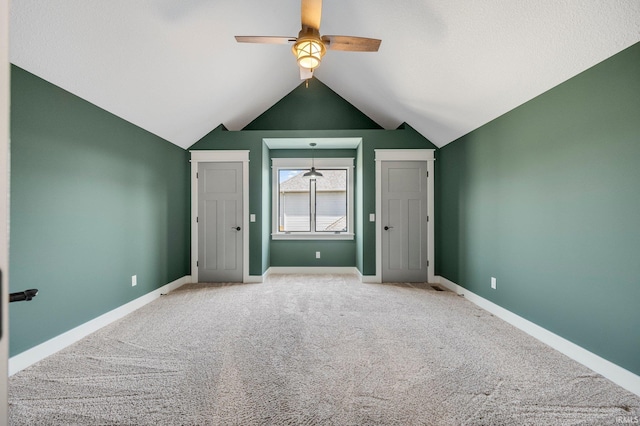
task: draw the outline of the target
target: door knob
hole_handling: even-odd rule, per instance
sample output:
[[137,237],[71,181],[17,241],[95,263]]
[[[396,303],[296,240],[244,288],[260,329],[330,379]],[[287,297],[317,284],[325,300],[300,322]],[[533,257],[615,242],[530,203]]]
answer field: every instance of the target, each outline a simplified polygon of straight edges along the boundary
[[388,230],[393,228],[393,226],[384,226],[384,230]]
[[239,226],[235,227],[230,227],[234,230],[239,231],[241,230],[241,227]]

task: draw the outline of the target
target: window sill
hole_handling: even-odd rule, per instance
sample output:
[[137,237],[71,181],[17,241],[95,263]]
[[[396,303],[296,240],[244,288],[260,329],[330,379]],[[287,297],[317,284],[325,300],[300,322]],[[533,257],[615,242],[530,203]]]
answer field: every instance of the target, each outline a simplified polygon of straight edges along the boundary
[[273,240],[354,240],[354,233],[341,233],[337,234],[331,233],[322,234],[318,233],[305,233],[298,232],[289,234],[283,233],[277,233],[271,234]]

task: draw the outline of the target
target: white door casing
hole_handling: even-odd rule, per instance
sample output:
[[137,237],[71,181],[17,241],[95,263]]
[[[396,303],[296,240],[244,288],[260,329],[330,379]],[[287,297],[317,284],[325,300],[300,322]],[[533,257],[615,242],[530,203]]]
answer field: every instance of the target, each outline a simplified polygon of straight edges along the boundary
[[0,292],[0,321],[1,325],[0,352],[0,424],[8,424],[7,412],[8,386],[9,332],[9,240],[9,127],[9,94],[11,93],[10,76],[11,69],[9,63],[9,2],[5,0],[0,0],[0,270],[2,270],[2,286]]
[[384,230],[382,200],[382,164],[386,161],[419,161],[426,162],[427,172],[426,182],[427,188],[427,214],[428,220],[426,224],[427,229],[426,244],[427,278],[427,282],[434,282],[434,172],[435,150],[431,149],[375,149],[376,173],[376,270],[375,282],[382,282],[383,249],[382,234]]
[[242,162],[242,223],[241,227],[242,237],[242,278],[243,282],[249,282],[249,193],[248,189],[249,179],[249,150],[191,150],[191,197],[192,201],[191,212],[191,273],[192,279],[197,281],[199,274],[198,260],[199,254],[199,246],[198,225],[197,221],[199,200],[198,199],[198,183],[197,174],[200,163],[225,162]]
[[10,171],[9,138],[10,74],[9,51],[9,2],[5,0],[0,0],[0,130],[0,188],[0,270],[2,270],[2,284],[0,295],[1,310],[0,364],[2,370],[0,374],[0,424],[7,424],[8,390],[8,325],[9,247],[9,193]]

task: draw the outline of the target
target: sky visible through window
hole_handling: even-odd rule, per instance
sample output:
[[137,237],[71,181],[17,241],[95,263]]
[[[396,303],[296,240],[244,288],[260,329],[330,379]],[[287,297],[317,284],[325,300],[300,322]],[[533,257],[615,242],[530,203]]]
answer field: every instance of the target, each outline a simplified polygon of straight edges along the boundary
[[280,170],[279,175],[279,183],[281,183],[295,176],[300,173],[307,171],[308,170],[292,170],[289,169],[285,170]]

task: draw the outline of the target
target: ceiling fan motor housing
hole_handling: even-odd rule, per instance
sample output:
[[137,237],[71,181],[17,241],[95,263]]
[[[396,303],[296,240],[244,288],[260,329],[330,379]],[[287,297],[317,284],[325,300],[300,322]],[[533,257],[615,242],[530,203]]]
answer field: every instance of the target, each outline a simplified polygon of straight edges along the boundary
[[313,69],[317,68],[326,52],[326,48],[317,29],[305,26],[301,30],[295,43],[292,47],[292,51],[295,56],[300,67],[308,69]]

